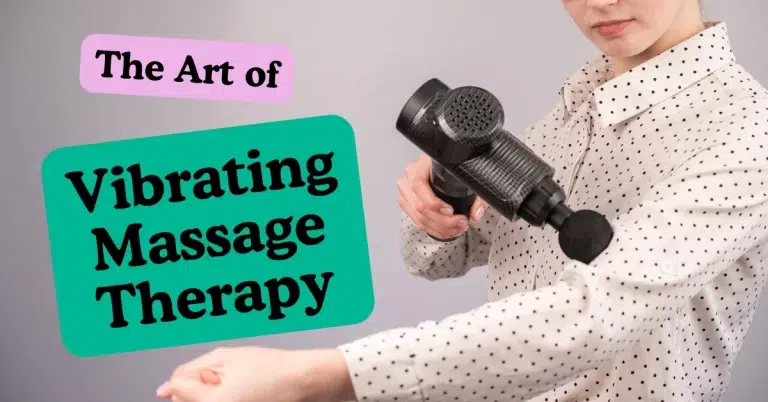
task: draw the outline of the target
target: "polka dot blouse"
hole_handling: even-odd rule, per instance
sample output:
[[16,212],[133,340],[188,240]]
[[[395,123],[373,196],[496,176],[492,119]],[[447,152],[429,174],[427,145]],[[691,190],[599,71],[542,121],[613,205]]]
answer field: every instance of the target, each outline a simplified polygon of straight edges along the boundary
[[720,401],[727,387],[731,369],[746,336],[767,277],[768,235],[768,92],[734,58],[724,22],[710,22],[703,32],[624,74],[611,79],[611,65],[604,55],[591,61],[567,80],[551,113],[526,128],[520,137],[540,156],[558,170],[555,177],[568,196],[567,203],[573,209],[595,209],[608,217],[616,233],[610,246],[589,265],[567,259],[560,250],[554,229],[530,227],[522,220],[507,220],[491,209],[460,238],[448,243],[435,242],[403,216],[403,255],[410,273],[432,280],[462,276],[472,268],[488,265],[490,302],[471,311],[405,328],[389,330],[340,346],[348,362],[359,401],[448,401],[623,402],[627,401],[702,402]]

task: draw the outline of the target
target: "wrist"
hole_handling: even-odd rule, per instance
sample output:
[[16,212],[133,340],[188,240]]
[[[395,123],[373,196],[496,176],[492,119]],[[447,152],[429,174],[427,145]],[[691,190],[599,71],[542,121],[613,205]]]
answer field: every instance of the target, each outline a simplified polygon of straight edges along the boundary
[[345,359],[341,351],[334,349],[315,350],[301,351],[298,360],[302,368],[299,373],[299,384],[302,400],[322,402],[350,402],[356,400],[354,390]]

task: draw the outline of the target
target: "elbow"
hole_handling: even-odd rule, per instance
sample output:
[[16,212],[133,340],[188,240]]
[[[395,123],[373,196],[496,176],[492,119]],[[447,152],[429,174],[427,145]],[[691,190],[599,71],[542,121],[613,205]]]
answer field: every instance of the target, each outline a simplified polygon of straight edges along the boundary
[[435,281],[441,279],[438,275],[434,275],[431,271],[427,270],[420,270],[409,266],[406,270],[411,276],[422,279],[425,279],[429,281]]
[[458,278],[465,276],[467,272],[466,268],[447,265],[439,265],[432,261],[426,264],[419,264],[407,263],[405,264],[406,270],[410,275],[430,281],[436,281],[441,279]]
[[456,278],[464,276],[469,269],[467,258],[464,250],[451,243],[426,243],[418,241],[414,241],[413,238],[405,237],[405,239],[411,239],[411,241],[403,241],[400,250],[402,259],[404,263],[406,271],[413,276],[433,281],[446,278]]
[[423,264],[419,264],[412,262],[405,262],[405,268],[408,273],[412,276],[419,278],[425,279],[430,281],[434,281],[440,279],[440,275],[436,275],[436,271],[434,268],[434,263]]

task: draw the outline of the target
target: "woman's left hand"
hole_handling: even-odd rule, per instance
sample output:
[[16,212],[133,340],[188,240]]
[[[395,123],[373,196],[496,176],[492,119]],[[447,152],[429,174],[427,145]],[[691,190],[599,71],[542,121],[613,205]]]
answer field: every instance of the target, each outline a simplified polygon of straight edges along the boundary
[[157,390],[158,398],[181,402],[298,402],[308,400],[330,402],[355,401],[355,396],[344,359],[340,351],[334,349],[322,350],[292,351],[253,347],[218,349],[178,367],[169,380]]

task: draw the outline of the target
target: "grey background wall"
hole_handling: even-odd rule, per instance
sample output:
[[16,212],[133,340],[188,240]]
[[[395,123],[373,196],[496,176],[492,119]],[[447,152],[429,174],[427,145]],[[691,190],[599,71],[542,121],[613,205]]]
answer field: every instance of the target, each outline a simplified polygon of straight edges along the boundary
[[[175,365],[220,344],[209,344],[82,360],[70,355],[60,343],[39,175],[40,161],[53,147],[332,113],[344,115],[356,129],[377,302],[373,315],[363,325],[226,342],[230,345],[254,344],[291,348],[327,347],[394,326],[409,325],[468,309],[485,302],[485,273],[481,269],[462,279],[431,283],[408,276],[403,268],[398,249],[398,212],[395,183],[406,163],[418,153],[394,131],[394,118],[409,94],[423,81],[435,75],[452,85],[473,84],[491,89],[506,105],[508,128],[514,132],[543,114],[553,103],[561,81],[596,51],[573,26],[558,1],[480,0],[397,0],[375,1],[346,0],[216,1],[0,0],[0,265],[0,402],[106,401],[129,402],[154,400],[154,390]],[[90,95],[80,88],[78,78],[79,48],[84,36],[94,32],[280,43],[292,47],[297,59],[295,91],[290,105],[274,105]],[[768,57],[765,53],[767,3],[762,0],[707,1],[707,16],[728,21],[737,58],[760,80],[768,85]],[[768,353],[762,344],[768,332],[768,306],[761,306],[735,371],[727,401],[763,402],[768,391]]]

